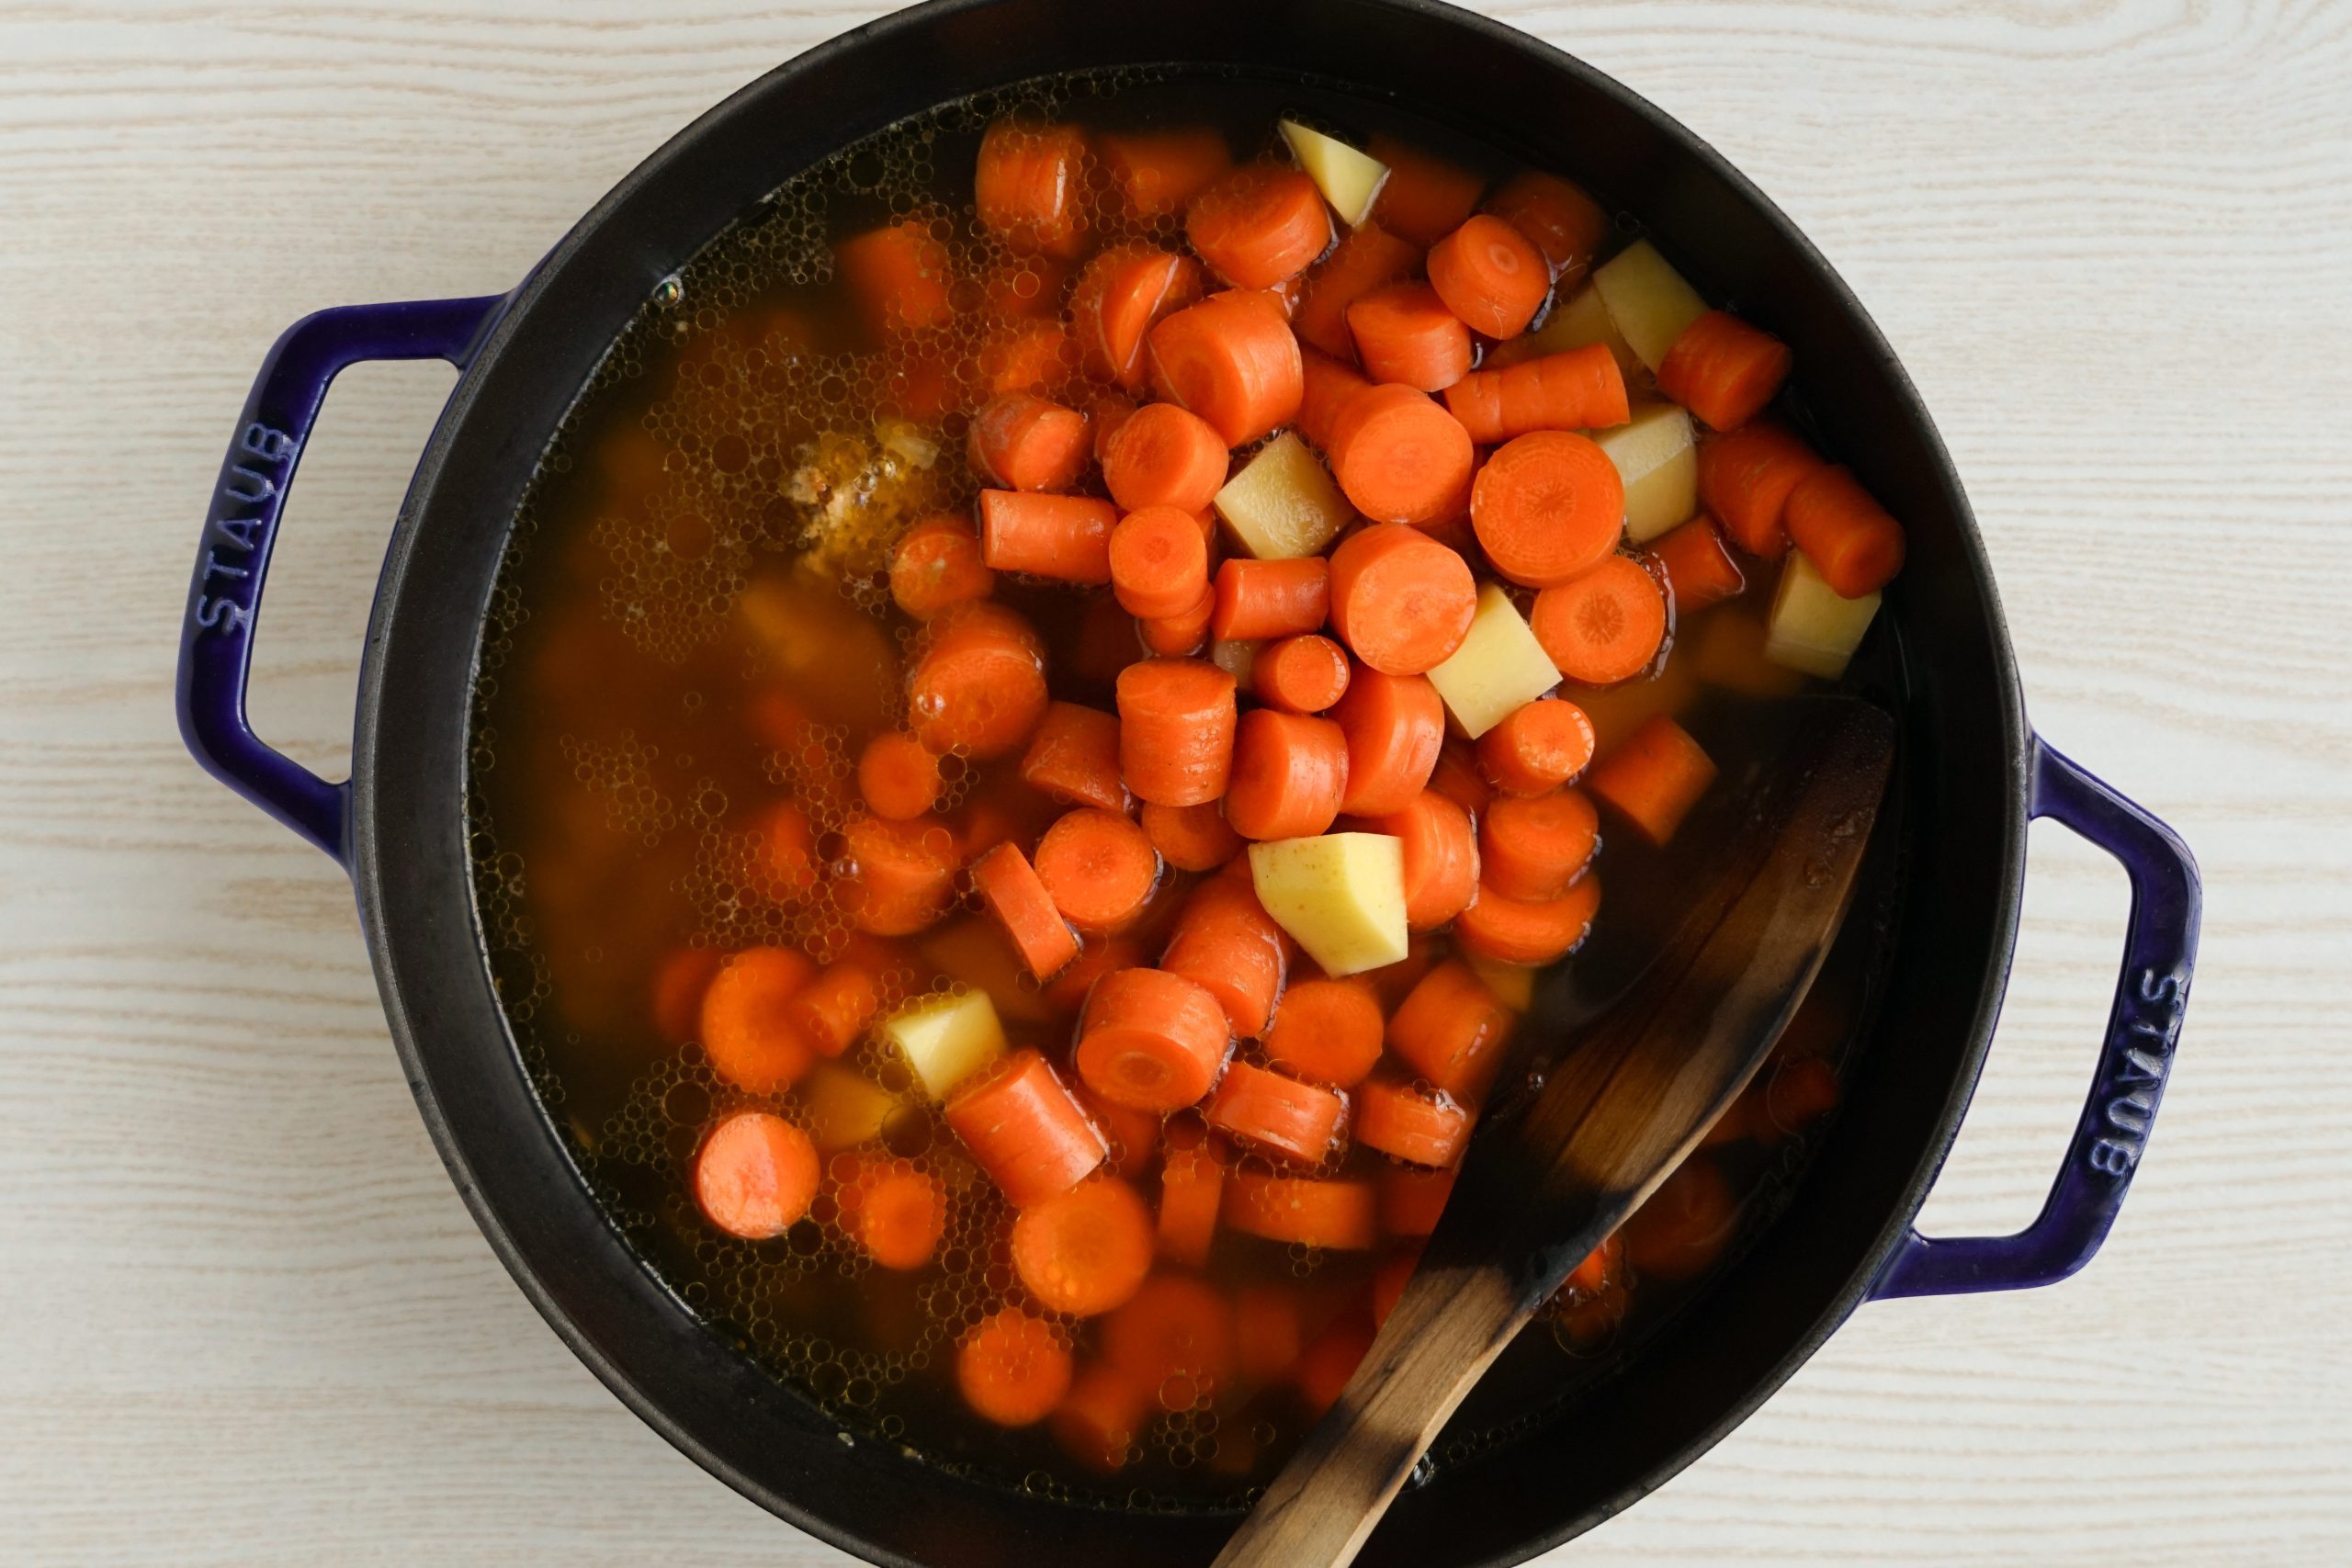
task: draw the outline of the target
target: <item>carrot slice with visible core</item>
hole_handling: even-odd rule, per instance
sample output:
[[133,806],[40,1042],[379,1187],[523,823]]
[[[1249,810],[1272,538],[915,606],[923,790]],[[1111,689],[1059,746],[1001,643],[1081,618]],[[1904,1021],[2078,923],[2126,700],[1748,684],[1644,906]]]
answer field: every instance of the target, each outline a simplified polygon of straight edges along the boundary
[[1076,1058],[1079,1071],[1090,1088],[1110,1102],[1147,1111],[1173,1111],[1193,1104],[1208,1092],[1231,1039],[1225,1012],[1212,994],[1185,977],[1160,970],[1136,968],[1106,975],[1097,982],[1080,1021]]
[[1519,436],[1498,448],[1480,469],[1473,488],[1472,521],[1479,544],[1499,572],[1515,582],[1536,589],[1568,581],[1604,560],[1615,547],[1625,521],[1623,480],[1609,457],[1591,440],[1569,432],[1544,431]]
[[1590,719],[1581,707],[1562,698],[1544,698],[1527,703],[1506,716],[1476,741],[1476,757],[1486,778],[1504,795],[1529,797],[1545,795],[1580,774],[1590,762],[1596,739]]
[[1534,243],[1506,220],[1484,214],[1472,217],[1430,250],[1427,261],[1429,283],[1450,311],[1473,330],[1493,339],[1511,338],[1525,330],[1551,291],[1551,272],[1545,257]]
[[1362,1082],[1378,1062],[1383,1047],[1385,1022],[1378,999],[1367,987],[1356,980],[1316,979],[1292,986],[1283,995],[1263,1042],[1267,1059],[1274,1066],[1298,1079],[1345,1089]]
[[1124,814],[1083,807],[1064,815],[1049,828],[1039,843],[1034,861],[1038,877],[1063,915],[1080,930],[1113,931],[1132,922],[1148,901],[1159,880],[1159,860],[1144,831]]
[[899,1271],[910,1271],[925,1266],[935,1254],[945,1231],[948,1200],[937,1180],[904,1159],[838,1156],[835,1164],[851,1163],[852,1170],[837,1185],[836,1201],[844,1231],[878,1266]]
[[1130,513],[1119,522],[1110,538],[1110,576],[1118,603],[1131,614],[1147,618],[1178,616],[1195,605],[1208,586],[1208,547],[1193,512],[1158,504]]
[[1589,268],[1610,229],[1610,217],[1588,193],[1573,183],[1543,171],[1527,170],[1509,179],[1487,204],[1488,211],[1503,219],[1530,241],[1543,255],[1555,278],[1571,284]]
[[1331,638],[1316,635],[1287,636],[1266,643],[1256,653],[1251,669],[1251,685],[1258,699],[1271,708],[1295,714],[1322,713],[1344,696],[1351,676],[1351,664],[1345,650]]
[[1151,403],[1136,410],[1103,445],[1102,462],[1105,485],[1119,506],[1130,513],[1159,507],[1172,507],[1193,515],[1209,507],[1227,479],[1230,456],[1222,435],[1204,419],[1172,403]]

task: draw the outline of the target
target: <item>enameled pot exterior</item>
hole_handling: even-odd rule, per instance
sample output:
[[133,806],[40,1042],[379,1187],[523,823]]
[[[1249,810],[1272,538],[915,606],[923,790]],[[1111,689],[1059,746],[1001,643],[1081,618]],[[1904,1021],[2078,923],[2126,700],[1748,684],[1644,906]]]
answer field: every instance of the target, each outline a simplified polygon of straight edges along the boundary
[[[763,77],[682,133],[602,201],[512,295],[325,311],[293,327],[267,359],[224,461],[182,627],[182,729],[203,765],[349,866],[394,1037],[435,1141],[484,1232],[549,1324],[630,1407],[719,1477],[809,1531],[877,1562],[960,1568],[1206,1562],[1230,1520],[1081,1511],[948,1475],[883,1446],[855,1443],[702,1325],[632,1255],[596,1209],[532,1091],[496,1004],[474,915],[464,823],[469,693],[488,598],[516,505],[543,448],[606,345],[664,277],[790,172],[889,121],[976,90],[1077,67],[1180,62],[1317,75],[1454,125],[1582,181],[1642,220],[1712,298],[1729,299],[1794,345],[1812,419],[1910,527],[1911,562],[1889,595],[1907,682],[1903,900],[1872,1039],[1858,1061],[1849,1100],[1772,1232],[1566,1420],[1406,1495],[1363,1556],[1373,1564],[1510,1563],[1539,1552],[1638,1499],[1748,1415],[1866,1298],[2048,1283],[2083,1264],[2103,1238],[2143,1150],[2185,1003],[2198,922],[2195,868],[2175,836],[2029,734],[1995,589],[1961,489],[1913,388],[1854,299],[1786,220],[1703,143],[1618,85],[1524,35],[1426,0],[1205,0],[1105,6],[1097,0],[938,0],[839,39]],[[464,370],[404,502],[374,606],[348,785],[325,784],[266,747],[243,721],[252,626],[281,502],[329,380],[345,365],[377,357],[445,357]],[[1910,1225],[1956,1131],[1993,1032],[2015,933],[2026,821],[2052,815],[2120,857],[2135,891],[2124,964],[2091,1096],[2041,1218],[2017,1237],[1926,1241]]]

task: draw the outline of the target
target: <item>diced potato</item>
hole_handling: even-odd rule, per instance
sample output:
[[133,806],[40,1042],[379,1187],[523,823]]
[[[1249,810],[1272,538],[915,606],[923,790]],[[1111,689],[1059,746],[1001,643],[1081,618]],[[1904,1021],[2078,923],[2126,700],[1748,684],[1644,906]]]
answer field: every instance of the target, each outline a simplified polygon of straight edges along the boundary
[[1520,612],[1501,586],[1490,583],[1481,592],[1469,630],[1453,654],[1428,673],[1461,732],[1474,740],[1522,705],[1558,685],[1560,674]]
[[1258,639],[1219,639],[1212,640],[1209,651],[1209,660],[1233,676],[1241,694],[1249,694],[1254,692],[1252,678],[1255,659],[1263,643]]
[[1348,976],[1403,960],[1408,952],[1401,841],[1394,837],[1364,833],[1332,833],[1313,837],[1264,841],[1250,845],[1249,857],[1256,896],[1270,916],[1331,976]]
[[1464,954],[1464,961],[1468,966],[1503,1005],[1516,1012],[1525,1012],[1532,1004],[1538,968],[1534,966],[1509,964],[1474,954]]
[[1238,549],[1257,559],[1289,558],[1319,554],[1351,518],[1352,512],[1323,462],[1295,434],[1285,433],[1264,446],[1215,497],[1214,507]]
[[812,1139],[820,1150],[831,1151],[849,1147],[879,1136],[900,1100],[896,1096],[863,1075],[831,1062],[815,1067],[799,1087],[798,1096],[808,1115]]
[[1783,666],[1831,680],[1841,675],[1880,606],[1881,595],[1877,591],[1860,598],[1845,599],[1829,587],[1813,563],[1802,552],[1792,551],[1786,559],[1771,612],[1765,642],[1765,657]]
[[1649,242],[1642,240],[1594,271],[1593,283],[1621,334],[1643,364],[1654,373],[1681,333],[1709,309],[1703,299]]
[[943,1101],[961,1081],[1004,1054],[1007,1041],[989,996],[977,990],[922,997],[882,1023],[880,1034],[896,1047],[931,1100]]
[[1354,147],[1286,118],[1280,122],[1280,131],[1304,171],[1314,180],[1327,200],[1351,228],[1360,225],[1368,218],[1389,173],[1386,165]]
[[1635,404],[1629,423],[1591,434],[1618,469],[1625,490],[1627,535],[1634,543],[1644,543],[1687,521],[1698,509],[1696,449],[1690,420],[1682,409],[1670,403]]
[[1589,284],[1567,300],[1555,307],[1540,329],[1511,344],[1489,356],[1488,365],[1501,365],[1567,351],[1597,343],[1607,346],[1623,377],[1630,382],[1643,367],[1611,318],[1597,288]]

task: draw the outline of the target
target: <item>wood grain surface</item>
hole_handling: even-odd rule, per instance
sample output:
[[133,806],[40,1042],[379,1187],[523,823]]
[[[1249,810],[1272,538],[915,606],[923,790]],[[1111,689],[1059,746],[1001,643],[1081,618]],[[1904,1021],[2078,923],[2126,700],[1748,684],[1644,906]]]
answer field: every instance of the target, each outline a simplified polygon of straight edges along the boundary
[[[9,1563],[840,1562],[671,1451],[574,1363],[502,1272],[444,1177],[394,1063],[341,875],[197,772],[169,713],[176,622],[204,495],[254,364],[282,325],[318,305],[503,288],[640,155],[743,80],[881,9],[846,2],[189,6],[19,0],[0,7],[0,517],[14,587],[0,628],[0,1551]],[[1584,1563],[2339,1563],[2352,1560],[2352,6],[2336,0],[1602,0],[1485,6],[1611,71],[1712,140],[1793,214],[1868,302],[1934,409],[1981,514],[2039,726],[2177,826],[2203,860],[2209,901],[2203,962],[2160,1129],[2114,1239],[2079,1280],[2040,1293],[1868,1306],[1758,1416],[1663,1491],[1560,1555]],[[258,642],[262,730],[322,770],[345,765],[358,644],[386,527],[448,374],[413,367],[356,370],[336,389],[296,493]],[[2035,1209],[2085,1089],[2120,939],[2122,881],[2093,850],[2037,828],[2025,933],[1994,1066],[1926,1221],[1940,1231],[2012,1227]]]

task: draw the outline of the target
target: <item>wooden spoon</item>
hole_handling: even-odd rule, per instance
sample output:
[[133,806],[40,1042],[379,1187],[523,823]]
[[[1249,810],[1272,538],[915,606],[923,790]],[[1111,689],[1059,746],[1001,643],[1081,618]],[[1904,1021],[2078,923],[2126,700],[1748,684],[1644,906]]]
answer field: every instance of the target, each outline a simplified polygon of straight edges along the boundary
[[1894,726],[1883,711],[1849,698],[1793,704],[1789,761],[1768,770],[1713,847],[1721,852],[1680,890],[1684,919],[1633,985],[1571,1039],[1521,1116],[1488,1128],[1468,1151],[1455,1190],[1411,1280],[1342,1393],[1215,1561],[1218,1568],[1314,1568],[1349,1563],[1450,1416],[1517,1331],[1682,1159],[1754,1074],[1808,988],[1844,916],[1891,768]]

